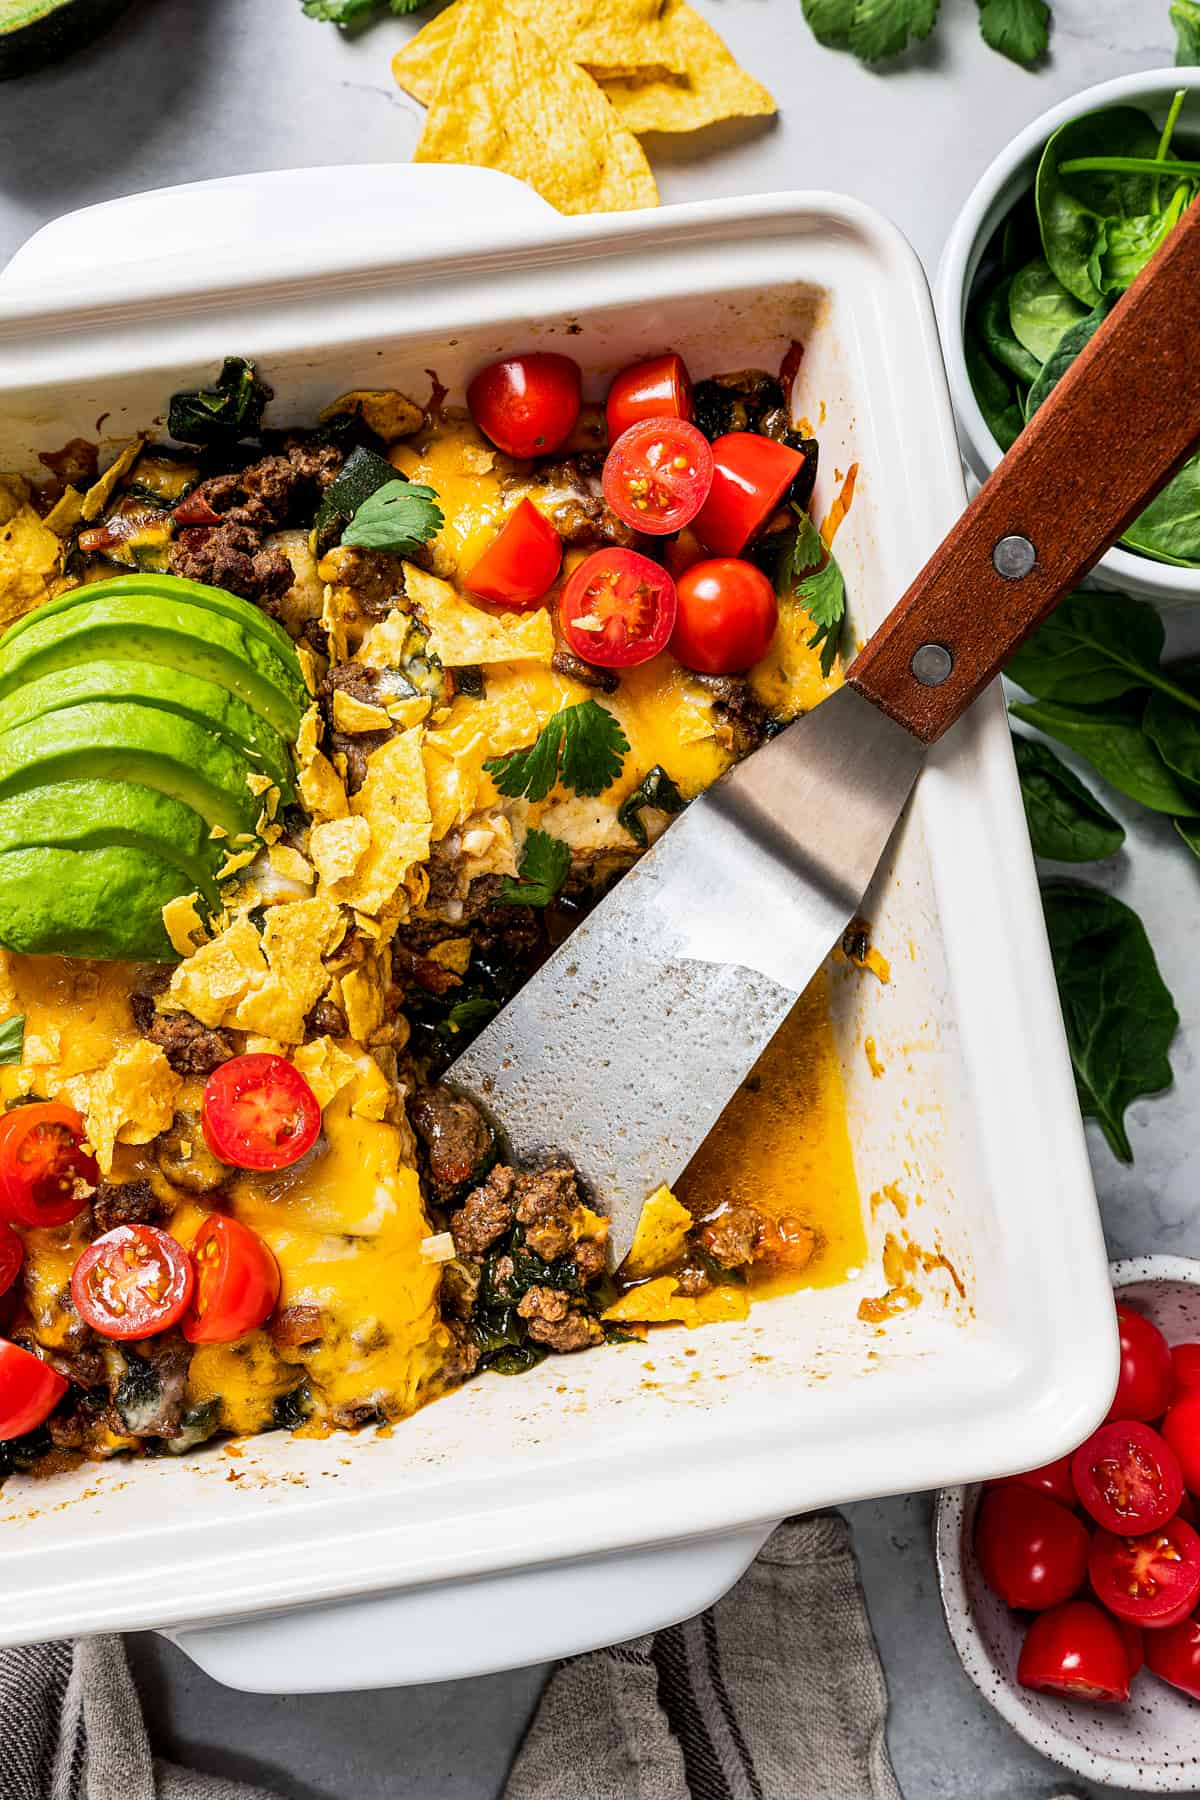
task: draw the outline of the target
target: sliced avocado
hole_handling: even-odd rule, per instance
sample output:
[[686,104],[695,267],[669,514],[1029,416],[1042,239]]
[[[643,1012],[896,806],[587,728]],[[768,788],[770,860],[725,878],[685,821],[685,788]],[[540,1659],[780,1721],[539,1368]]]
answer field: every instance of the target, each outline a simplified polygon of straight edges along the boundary
[[101,599],[151,597],[193,605],[227,618],[258,638],[282,657],[297,688],[297,697],[303,705],[304,686],[294,645],[284,628],[250,602],[226,590],[152,570],[104,578],[70,590],[20,618],[0,640],[1,650],[34,622]]
[[92,778],[138,783],[173,797],[234,838],[253,833],[263,802],[247,786],[248,765],[238,752],[193,722],[150,706],[119,702],[89,702],[53,712],[0,735],[0,798],[63,781]]
[[227,850],[224,841],[211,839],[209,824],[188,806],[161,791],[128,782],[77,780],[51,784],[0,800],[0,854],[35,847],[57,847],[81,852],[122,846],[137,849],[171,865],[214,906],[218,899],[214,875]]
[[141,661],[163,665],[216,682],[240,698],[292,744],[298,732],[301,704],[307,704],[307,695],[279,654],[228,618],[185,604],[171,603],[159,597],[143,595],[126,598],[107,598],[55,614],[41,608],[25,630],[0,643],[0,698],[47,674],[98,660]]
[[250,772],[263,772],[278,785],[285,803],[293,798],[291,751],[279,733],[233,693],[214,682],[159,664],[141,662],[97,661],[45,675],[15,690],[0,702],[0,734],[47,714],[88,701],[128,701],[149,705],[189,719],[215,734],[246,759]]
[[188,889],[179,870],[142,850],[117,846],[81,852],[58,847],[38,847],[0,853],[0,943],[19,953],[119,960],[179,961],[162,923],[162,907]]
[[78,49],[104,30],[127,6],[130,0],[0,0],[0,80],[25,75]]

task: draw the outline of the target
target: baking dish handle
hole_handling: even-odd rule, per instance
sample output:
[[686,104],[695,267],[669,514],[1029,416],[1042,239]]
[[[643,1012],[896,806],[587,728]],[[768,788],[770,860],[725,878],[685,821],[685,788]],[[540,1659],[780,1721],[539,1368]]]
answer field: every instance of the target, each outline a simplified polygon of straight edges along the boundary
[[239,281],[270,279],[300,254],[324,263],[332,250],[380,260],[419,260],[519,226],[524,237],[561,216],[526,185],[504,174],[469,166],[396,163],[272,171],[218,178],[138,193],[67,213],[43,226],[18,249],[0,278],[12,286],[122,274],[139,267],[203,269],[206,273],[235,256]]
[[264,1693],[341,1692],[466,1678],[558,1659],[650,1632],[701,1612],[728,1590],[750,1564],[773,1527],[767,1524],[724,1536],[593,1559],[535,1567],[461,1582],[439,1584],[197,1629],[173,1629],[162,1633],[213,1679],[237,1690]]

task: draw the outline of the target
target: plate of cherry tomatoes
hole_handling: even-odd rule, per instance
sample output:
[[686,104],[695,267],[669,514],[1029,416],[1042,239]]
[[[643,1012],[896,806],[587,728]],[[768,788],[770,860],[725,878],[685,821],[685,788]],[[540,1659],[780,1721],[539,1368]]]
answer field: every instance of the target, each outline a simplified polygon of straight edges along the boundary
[[951,1636],[967,1675],[1021,1737],[1056,1763],[1095,1781],[1142,1792],[1193,1792],[1200,1783],[1200,1260],[1153,1255],[1111,1265],[1121,1350],[1120,1382],[1108,1416],[1083,1444],[1048,1465],[975,1486],[942,1490],[935,1517],[941,1598]]

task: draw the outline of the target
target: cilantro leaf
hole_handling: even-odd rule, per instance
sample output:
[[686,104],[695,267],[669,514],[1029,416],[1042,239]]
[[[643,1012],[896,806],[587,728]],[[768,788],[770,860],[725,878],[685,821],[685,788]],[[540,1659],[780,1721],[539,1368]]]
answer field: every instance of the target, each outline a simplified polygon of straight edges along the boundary
[[500,792],[510,798],[545,799],[557,782],[588,798],[599,794],[617,778],[630,744],[613,713],[590,699],[564,708],[550,717],[532,746],[487,760],[484,765]]
[[425,4],[428,0],[302,0],[302,10],[308,18],[335,23],[343,27],[351,27],[367,23],[372,16],[386,5],[394,15],[403,16],[413,13]]
[[978,0],[980,29],[985,42],[991,47],[1020,65],[1029,66],[1044,54],[1048,45],[1050,12],[1045,0]]
[[661,765],[655,764],[639,785],[620,806],[617,817],[619,823],[642,849],[648,846],[648,834],[640,813],[648,806],[674,815],[682,811],[686,803],[677,785]]
[[24,1015],[17,1015],[0,1023],[0,1065],[16,1064],[21,1061],[26,1021]]
[[508,879],[496,898],[501,904],[522,904],[539,907],[548,905],[563,886],[570,868],[571,856],[569,847],[565,842],[537,829],[532,829],[527,833],[517,880]]
[[776,574],[776,588],[781,598],[794,598],[808,613],[815,629],[807,647],[821,649],[821,668],[824,675],[829,675],[837,655],[846,606],[845,581],[839,566],[807,513],[795,507],[797,520],[794,533],[790,533],[781,551]]
[[819,42],[830,47],[844,47],[847,42],[858,0],[802,0],[802,8],[806,20]]
[[214,388],[176,392],[171,396],[168,414],[168,433],[179,442],[202,447],[228,447],[259,432],[264,407],[273,396],[273,390],[257,378],[254,363],[240,357],[229,357],[224,360]]
[[1177,66],[1200,64],[1200,0],[1173,0],[1170,10],[1170,19],[1175,28],[1177,41],[1175,61]]
[[851,51],[864,60],[872,61],[898,54],[908,47],[910,41],[923,39],[929,35],[937,19],[939,0],[857,0],[847,39]]
[[410,553],[434,535],[443,525],[443,514],[433,489],[401,479],[385,483],[359,505],[341,538],[343,544],[399,554]]

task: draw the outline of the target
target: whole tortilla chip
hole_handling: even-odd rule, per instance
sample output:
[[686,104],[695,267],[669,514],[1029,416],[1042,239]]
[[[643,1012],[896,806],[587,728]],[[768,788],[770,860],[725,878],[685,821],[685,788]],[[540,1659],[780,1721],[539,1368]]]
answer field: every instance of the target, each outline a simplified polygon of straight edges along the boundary
[[[667,0],[507,0],[507,11],[538,33],[549,47],[582,66],[596,78],[650,78],[672,74],[686,75],[687,64],[663,61],[652,34]],[[392,59],[392,73],[398,85],[423,104],[430,105],[449,57],[459,18],[469,0],[458,0],[433,17]]]
[[654,55],[672,68],[683,68],[685,74],[645,80],[639,78],[604,80],[603,88],[624,126],[634,133],[679,133],[697,130],[726,119],[772,115],[778,110],[769,91],[739,65],[719,35],[686,0],[668,0],[653,33]]
[[488,0],[460,0],[457,29],[414,158],[416,162],[464,163],[496,169],[524,180],[562,213],[620,211],[657,205],[658,195],[651,169],[636,138],[623,128],[593,78],[550,48],[539,36]]

